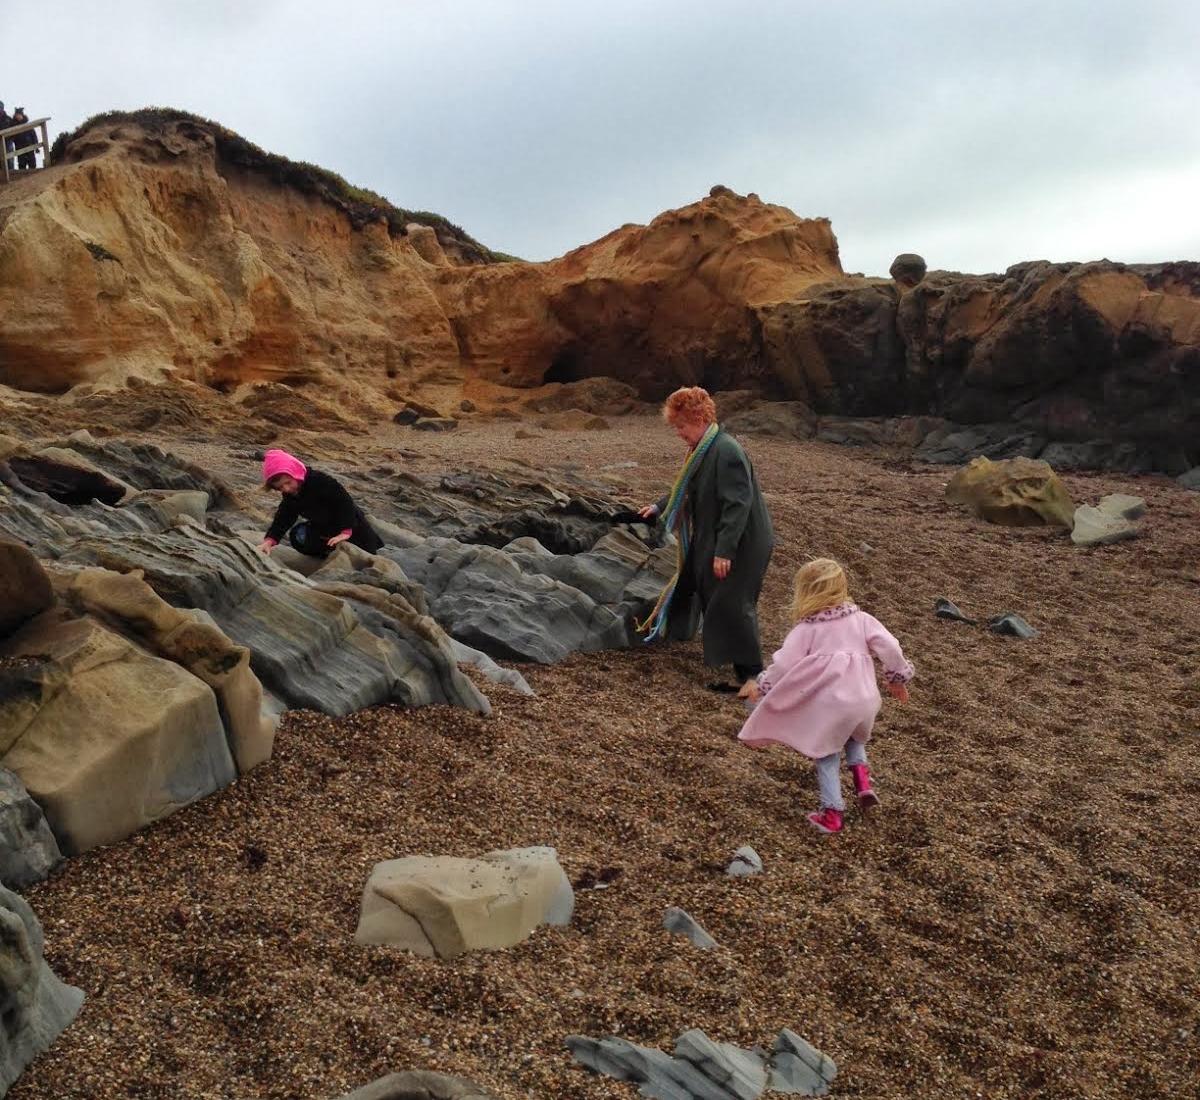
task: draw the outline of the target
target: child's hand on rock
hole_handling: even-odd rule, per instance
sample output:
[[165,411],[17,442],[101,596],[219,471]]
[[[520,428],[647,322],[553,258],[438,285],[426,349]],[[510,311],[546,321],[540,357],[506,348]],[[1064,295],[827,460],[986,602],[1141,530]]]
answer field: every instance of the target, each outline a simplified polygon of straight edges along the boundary
[[748,700],[753,704],[757,704],[761,698],[761,691],[756,681],[750,680],[743,684],[738,693],[738,699]]

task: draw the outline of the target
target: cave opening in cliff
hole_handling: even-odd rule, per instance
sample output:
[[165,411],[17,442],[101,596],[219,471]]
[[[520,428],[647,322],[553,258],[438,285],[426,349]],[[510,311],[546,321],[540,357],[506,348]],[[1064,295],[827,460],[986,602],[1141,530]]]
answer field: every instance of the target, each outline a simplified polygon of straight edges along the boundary
[[580,363],[576,349],[569,347],[560,350],[553,360],[549,369],[543,379],[543,383],[568,383],[577,381],[586,376]]
[[97,501],[112,506],[118,505],[125,495],[125,487],[98,472],[72,466],[39,456],[9,458],[9,467],[27,489],[46,494],[58,502],[72,507],[84,505]]

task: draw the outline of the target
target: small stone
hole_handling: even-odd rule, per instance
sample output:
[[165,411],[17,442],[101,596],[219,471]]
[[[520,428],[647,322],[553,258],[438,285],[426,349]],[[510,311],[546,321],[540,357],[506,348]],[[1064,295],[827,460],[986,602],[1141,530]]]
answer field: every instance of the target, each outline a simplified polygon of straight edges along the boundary
[[694,945],[703,950],[711,950],[717,946],[717,941],[710,936],[687,912],[677,907],[670,907],[665,912],[663,922],[664,928],[674,934],[686,936]]
[[444,432],[455,430],[459,424],[456,420],[446,417],[422,417],[412,423],[413,429],[421,431]]
[[477,406],[472,400],[464,398],[460,401],[459,405],[460,411],[467,413],[472,413],[477,410]]
[[975,625],[977,621],[968,617],[951,601],[943,597],[937,597],[934,604],[935,616],[942,619],[962,622],[971,625]]
[[744,877],[759,874],[763,871],[763,863],[757,852],[751,846],[743,846],[736,850],[731,861],[726,869],[726,874],[732,877]]
[[988,620],[988,629],[994,633],[1013,636],[1024,639],[1036,637],[1038,632],[1027,623],[1021,616],[1008,612],[996,616]]

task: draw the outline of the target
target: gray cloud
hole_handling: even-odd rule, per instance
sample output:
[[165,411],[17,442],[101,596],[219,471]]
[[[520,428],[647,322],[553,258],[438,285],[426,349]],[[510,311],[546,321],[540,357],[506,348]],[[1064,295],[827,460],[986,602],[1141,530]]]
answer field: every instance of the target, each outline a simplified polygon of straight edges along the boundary
[[169,104],[212,116],[272,151],[325,165],[405,206],[438,210],[493,247],[539,260],[699,197],[718,182],[833,222],[847,270],[885,271],[896,251],[920,250],[934,266],[991,271],[1025,258],[1149,260],[1200,256],[1200,220],[1194,216],[1194,195],[1200,192],[1200,74],[1193,60],[1200,37],[1200,6],[1173,2],[1106,0],[976,4],[861,0],[853,5],[759,0],[735,5],[705,0],[357,0],[353,5],[281,0],[244,4],[218,0],[113,0],[105,5],[49,0],[40,6],[36,39],[53,45],[51,66],[43,49],[24,50],[7,66],[0,98],[52,116],[60,129],[108,108]]

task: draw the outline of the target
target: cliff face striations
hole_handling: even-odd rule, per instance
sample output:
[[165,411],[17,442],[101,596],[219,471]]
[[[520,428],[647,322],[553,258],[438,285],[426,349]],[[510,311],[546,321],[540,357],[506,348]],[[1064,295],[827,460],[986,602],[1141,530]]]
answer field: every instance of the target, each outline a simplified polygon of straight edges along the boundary
[[398,395],[470,391],[474,396],[596,376],[615,376],[652,401],[683,382],[803,401],[821,413],[863,416],[930,413],[963,423],[1017,421],[1058,440],[1127,440],[1163,451],[1161,465],[1177,467],[1194,448],[1200,409],[1200,264],[1023,263],[1000,275],[923,274],[915,255],[900,282],[844,275],[831,226],[724,188],[642,226],[628,225],[548,263],[503,262],[436,215],[408,224],[392,206],[373,207],[292,170],[322,171],[265,155],[216,125],[174,113],[149,125],[137,116],[108,116],[69,138],[61,164],[0,190],[0,384],[51,393],[139,378],[188,380],[229,392],[247,383],[274,382],[352,398],[359,407],[387,412]]

